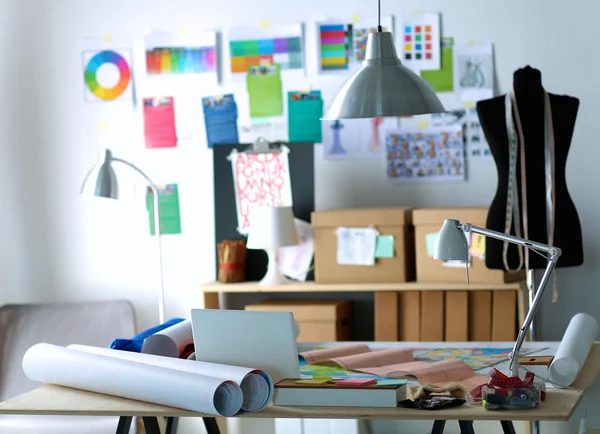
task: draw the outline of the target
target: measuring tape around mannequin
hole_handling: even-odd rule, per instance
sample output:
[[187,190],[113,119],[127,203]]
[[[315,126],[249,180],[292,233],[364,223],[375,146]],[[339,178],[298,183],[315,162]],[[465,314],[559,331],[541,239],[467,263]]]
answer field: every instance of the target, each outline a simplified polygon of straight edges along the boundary
[[[517,152],[520,157],[521,185],[521,205],[523,212],[523,237],[528,240],[528,223],[526,177],[525,142],[519,111],[514,91],[505,97],[506,118],[509,147],[509,170],[506,213],[505,218],[505,233],[510,234],[514,218],[515,236],[521,237],[521,217],[518,197],[517,178]],[[544,91],[544,147],[546,199],[546,217],[548,245],[553,245],[555,228],[555,140],[551,107],[548,93]],[[529,269],[529,250],[518,246],[519,264],[515,270],[509,268],[508,261],[508,242],[503,242],[503,264],[507,272],[514,272],[520,270],[524,265],[525,269]],[[556,302],[558,298],[555,274],[553,280],[553,292],[552,303]],[[515,115],[513,120],[512,111]]]

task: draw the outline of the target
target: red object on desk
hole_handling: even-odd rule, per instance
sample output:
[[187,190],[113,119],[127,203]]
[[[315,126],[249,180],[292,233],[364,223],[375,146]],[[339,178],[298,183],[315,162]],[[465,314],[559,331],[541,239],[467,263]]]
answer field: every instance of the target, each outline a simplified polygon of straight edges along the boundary
[[169,148],[177,146],[177,139],[175,123],[174,101],[174,97],[159,97],[155,98],[143,98],[145,142],[145,147],[150,149],[161,148]]

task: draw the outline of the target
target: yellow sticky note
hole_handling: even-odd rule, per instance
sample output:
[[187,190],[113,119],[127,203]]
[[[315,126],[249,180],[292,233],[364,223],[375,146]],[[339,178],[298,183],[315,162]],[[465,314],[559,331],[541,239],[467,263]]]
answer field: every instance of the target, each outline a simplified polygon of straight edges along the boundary
[[485,236],[478,234],[473,234],[470,247],[471,255],[475,257],[481,258],[485,255],[486,249]]
[[270,23],[268,19],[264,19],[260,20],[259,24],[262,29],[268,29],[270,27]]
[[427,129],[429,126],[429,121],[427,120],[422,120],[417,123],[417,127],[420,129]]
[[187,34],[187,29],[185,28],[178,28],[177,31],[178,34],[183,36]]
[[304,379],[295,381],[295,384],[300,384],[319,385],[329,383],[330,379],[325,378],[319,379],[317,379],[313,377],[313,379]]
[[355,24],[360,22],[360,15],[361,14],[357,13],[351,16],[351,22]]
[[97,122],[96,127],[98,131],[102,131],[108,129],[110,125],[109,121],[105,120],[102,120]]
[[463,103],[464,107],[468,109],[471,108],[475,107],[475,102],[473,101],[464,101]]
[[112,32],[107,32],[103,38],[103,41],[106,42],[112,42],[113,39]]

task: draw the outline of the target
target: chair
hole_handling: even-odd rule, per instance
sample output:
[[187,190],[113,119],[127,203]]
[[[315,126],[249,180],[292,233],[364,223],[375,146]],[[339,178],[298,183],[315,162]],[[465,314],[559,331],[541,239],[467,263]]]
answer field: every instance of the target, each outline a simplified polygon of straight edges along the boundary
[[[127,301],[116,300],[111,301],[13,305],[6,305],[0,308],[0,402],[38,387],[40,383],[33,381],[26,377],[22,369],[22,361],[25,351],[37,343],[47,343],[64,346],[72,344],[80,344],[107,347],[115,337],[127,337],[135,335],[134,307]],[[0,417],[0,433],[21,434],[114,434],[117,428],[118,418],[94,416],[87,417],[10,415]]]

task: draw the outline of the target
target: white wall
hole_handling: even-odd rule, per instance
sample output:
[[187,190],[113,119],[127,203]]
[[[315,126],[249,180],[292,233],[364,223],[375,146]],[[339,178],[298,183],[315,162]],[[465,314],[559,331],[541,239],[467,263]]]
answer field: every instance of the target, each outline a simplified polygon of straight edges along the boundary
[[[72,300],[125,297],[135,302],[140,328],[156,323],[156,258],[153,241],[147,235],[147,218],[141,200],[129,204],[84,200],[77,192],[88,167],[94,164],[99,145],[84,133],[89,121],[84,110],[80,52],[82,36],[130,34],[135,40],[138,73],[143,69],[140,39],[150,27],[226,30],[229,26],[257,24],[263,18],[282,23],[301,21],[307,23],[306,47],[315,47],[314,22],[342,12],[372,17],[376,1],[343,0],[288,2],[272,0],[173,1],[151,0],[0,0],[0,41],[4,60],[0,73],[3,102],[0,106],[0,181],[4,187],[0,209],[0,303],[41,300]],[[600,245],[600,230],[596,223],[600,202],[595,186],[600,150],[597,146],[597,109],[600,97],[597,75],[600,65],[596,55],[600,29],[596,24],[600,4],[593,0],[505,0],[501,2],[486,0],[383,0],[383,14],[441,11],[444,35],[454,36],[457,43],[473,41],[494,43],[497,76],[502,94],[510,88],[513,70],[528,64],[542,70],[545,88],[553,93],[574,95],[582,100],[567,169],[568,186],[581,216],[585,246],[585,266],[557,271],[561,300],[553,307],[547,299],[542,314],[542,337],[547,340],[559,339],[571,316],[583,310],[600,318],[600,296],[596,283],[600,277],[596,247]],[[114,146],[147,170],[159,182],[179,182],[184,235],[165,240],[167,316],[186,315],[190,307],[201,305],[201,296],[194,291],[193,285],[214,279],[212,180],[212,156],[204,144],[199,96],[234,90],[242,111],[246,103],[243,87],[227,84],[222,90],[190,86],[178,89],[191,108],[197,107],[197,142],[187,141],[174,151],[141,152],[141,119],[138,111],[124,120],[138,135],[114,141]],[[318,208],[387,205],[435,206],[489,204],[497,187],[493,160],[470,159],[467,183],[440,185],[386,185],[380,161],[329,162],[322,160],[322,147],[316,146],[316,199]],[[291,89],[309,82],[329,100],[341,83],[339,78],[316,76],[315,48],[308,48],[308,76],[302,81],[284,85]],[[141,73],[136,82],[140,96],[166,90],[152,89]]]

